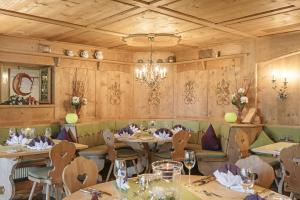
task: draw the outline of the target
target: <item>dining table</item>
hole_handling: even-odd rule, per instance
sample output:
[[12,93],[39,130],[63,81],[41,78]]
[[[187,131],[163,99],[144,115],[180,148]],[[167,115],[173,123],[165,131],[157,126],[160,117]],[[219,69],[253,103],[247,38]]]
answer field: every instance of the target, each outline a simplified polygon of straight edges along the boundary
[[[135,134],[131,136],[122,136],[116,137],[116,140],[120,141],[118,142],[123,142],[136,149],[137,146],[134,144],[139,144],[139,146],[141,145],[144,151],[147,162],[146,169],[147,173],[150,169],[151,157],[151,149],[154,150],[156,149],[158,143],[159,144],[168,143],[172,142],[172,138],[171,137],[165,138],[155,137],[153,133],[155,131],[153,130],[150,130],[146,131],[142,131]],[[149,147],[153,144],[153,148]]]
[[[280,142],[279,142],[266,145],[251,149],[252,152],[259,154],[264,154],[271,155],[274,157],[280,157],[280,153],[282,150],[282,149],[290,147],[300,143],[286,142],[282,142],[284,141]],[[278,192],[282,194],[283,190],[283,186],[284,182],[285,172],[283,164],[280,162],[281,169],[282,175],[277,185],[278,185]]]
[[[15,185],[12,177],[14,176],[16,166],[20,163],[25,160],[28,160],[44,158],[46,159],[49,158],[49,153],[50,149],[48,148],[49,149],[38,150],[30,149],[23,145],[9,145],[1,146],[0,144],[0,196],[0,200],[12,200],[15,194]],[[82,144],[74,143],[76,148],[76,150],[82,150],[88,148],[88,146]],[[54,144],[58,144],[61,140],[53,140]]]
[[[189,187],[185,186],[188,182],[188,175],[181,175],[181,180],[178,185],[179,191],[180,196],[182,200],[243,200],[248,194],[244,192],[235,191],[224,186],[219,183],[212,177],[191,175],[191,181],[192,185]],[[115,181],[111,181],[91,186],[88,188],[92,188],[97,191],[102,192],[102,196],[98,200],[117,200],[124,198],[124,193],[117,189]],[[267,200],[278,199],[287,200],[291,198],[285,196],[268,189],[255,185],[254,185],[253,189],[255,193]],[[129,179],[129,185],[130,187],[128,191],[125,195],[128,200],[142,200],[141,195],[138,190],[139,186],[137,182],[137,177]],[[68,196],[63,199],[66,200],[91,200],[91,193],[83,192],[83,190],[79,190]]]

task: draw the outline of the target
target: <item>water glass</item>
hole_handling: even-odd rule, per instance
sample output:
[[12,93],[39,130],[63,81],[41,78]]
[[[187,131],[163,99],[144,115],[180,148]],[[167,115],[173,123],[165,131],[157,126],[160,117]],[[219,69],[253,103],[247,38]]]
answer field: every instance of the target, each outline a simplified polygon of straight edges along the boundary
[[251,193],[250,189],[252,189],[254,185],[255,177],[255,173],[253,173],[251,169],[242,168],[240,171],[241,180],[242,178],[241,184],[247,193]]
[[14,128],[9,128],[9,136],[13,136],[16,132],[16,129]]
[[49,127],[45,129],[45,137],[50,138],[51,138],[52,134],[52,132],[51,127],[50,129]]
[[117,178],[126,178],[127,174],[127,172],[126,161],[121,159],[117,159],[115,160],[114,169],[114,176]]
[[186,150],[184,156],[184,163],[185,167],[189,170],[189,181],[187,186],[190,187],[191,185],[190,177],[191,173],[191,169],[195,166],[196,160],[195,154],[194,151],[190,150]]

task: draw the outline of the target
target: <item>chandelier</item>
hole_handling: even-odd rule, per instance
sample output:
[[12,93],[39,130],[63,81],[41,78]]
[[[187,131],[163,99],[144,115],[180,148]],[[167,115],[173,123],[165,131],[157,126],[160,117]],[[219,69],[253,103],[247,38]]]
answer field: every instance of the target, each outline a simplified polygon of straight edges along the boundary
[[162,68],[158,63],[154,63],[153,58],[153,47],[154,36],[150,36],[152,35],[148,36],[148,39],[150,43],[150,55],[149,62],[147,63],[143,63],[141,67],[136,69],[136,81],[137,81],[148,86],[149,87],[154,87],[158,85],[161,81],[167,77],[167,72],[166,68]]

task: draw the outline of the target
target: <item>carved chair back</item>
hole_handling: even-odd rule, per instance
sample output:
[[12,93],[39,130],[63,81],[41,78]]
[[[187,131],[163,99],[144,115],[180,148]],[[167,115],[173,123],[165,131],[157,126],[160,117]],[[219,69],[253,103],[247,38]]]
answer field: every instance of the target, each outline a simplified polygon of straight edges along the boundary
[[289,192],[293,192],[295,194],[300,195],[300,144],[299,144],[283,149],[280,153],[280,159],[283,164],[285,172],[285,180],[284,178],[285,186],[285,191]]
[[178,161],[183,161],[184,159],[184,151],[189,139],[191,136],[190,132],[186,131],[181,131],[172,136],[172,143],[174,150],[171,155],[172,155],[172,159]]
[[272,184],[275,178],[274,170],[269,164],[265,162],[257,156],[256,155],[252,155],[248,157],[247,158],[238,160],[236,163],[236,165],[240,168],[251,168],[253,171],[257,176],[256,180],[255,181],[256,184],[261,186],[265,188],[269,188]]
[[67,196],[83,188],[85,188],[96,184],[97,182],[98,174],[98,170],[95,162],[91,160],[87,159],[83,157],[78,157],[72,161],[69,165],[67,165],[63,171],[62,179],[64,184],[65,191]]
[[108,153],[107,160],[108,158],[111,162],[115,162],[113,161],[115,160],[117,155],[117,151],[115,149],[115,144],[113,131],[112,133],[111,131],[107,129],[103,131],[103,137],[106,144],[108,148]]
[[67,165],[74,159],[76,150],[75,144],[64,140],[59,143],[53,146],[49,153],[49,157],[51,161],[51,166],[53,166],[53,168],[48,174],[53,184],[61,184],[62,182],[62,173],[66,165]]

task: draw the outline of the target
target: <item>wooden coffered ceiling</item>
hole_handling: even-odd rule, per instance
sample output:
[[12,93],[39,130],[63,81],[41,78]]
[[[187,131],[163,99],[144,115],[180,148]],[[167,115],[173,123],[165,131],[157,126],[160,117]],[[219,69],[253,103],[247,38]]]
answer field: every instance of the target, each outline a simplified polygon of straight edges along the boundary
[[247,38],[252,38],[275,34],[300,30],[300,0],[83,0],[0,0],[0,34],[22,36],[46,39],[54,41],[60,41],[78,43],[113,48],[135,50],[142,50],[139,48],[128,47],[121,39],[129,34],[150,33],[169,33],[181,36],[182,40],[173,50],[180,50],[188,48],[202,47]]

